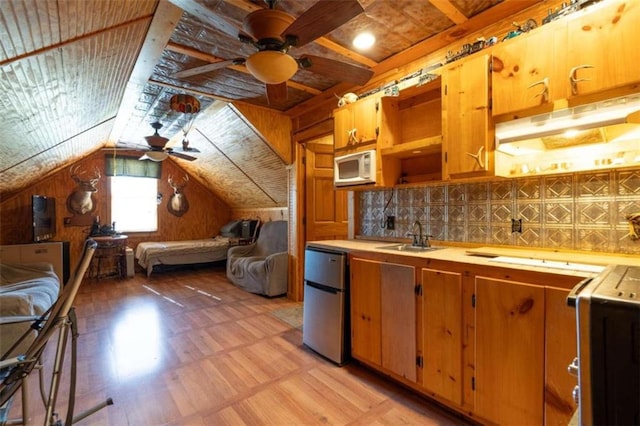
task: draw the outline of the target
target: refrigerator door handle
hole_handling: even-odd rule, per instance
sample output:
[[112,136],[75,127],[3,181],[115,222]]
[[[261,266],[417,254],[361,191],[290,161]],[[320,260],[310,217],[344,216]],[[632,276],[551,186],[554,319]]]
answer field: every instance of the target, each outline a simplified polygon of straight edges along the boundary
[[332,287],[320,284],[310,281],[306,281],[306,285],[317,289],[321,291],[333,294],[337,294],[342,291],[342,290]]

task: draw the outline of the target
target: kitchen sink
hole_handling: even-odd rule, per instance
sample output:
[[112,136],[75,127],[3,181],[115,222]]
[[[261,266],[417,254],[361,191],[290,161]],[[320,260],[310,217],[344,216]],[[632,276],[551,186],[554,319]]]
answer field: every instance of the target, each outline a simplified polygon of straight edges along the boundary
[[389,245],[384,246],[376,247],[377,249],[386,250],[396,251],[419,252],[426,252],[438,250],[445,248],[443,247],[438,247],[432,246],[428,247],[418,246],[414,246],[410,244],[395,244]]

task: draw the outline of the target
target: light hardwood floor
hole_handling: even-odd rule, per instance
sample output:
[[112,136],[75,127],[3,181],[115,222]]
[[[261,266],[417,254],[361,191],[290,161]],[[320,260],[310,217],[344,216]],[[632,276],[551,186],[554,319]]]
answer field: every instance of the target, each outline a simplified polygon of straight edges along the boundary
[[[134,278],[120,281],[115,279],[87,280],[80,290],[75,305],[79,323],[77,413],[109,397],[113,398],[114,404],[83,420],[83,425],[327,425],[403,424],[436,425],[464,424],[463,420],[451,415],[400,387],[391,384],[354,362],[338,367],[318,356],[302,345],[302,332],[269,313],[274,310],[297,305],[285,298],[267,299],[241,290],[228,283],[221,265],[154,273],[149,279],[139,272]],[[41,406],[34,403],[32,408],[35,424],[42,424]],[[66,392],[62,393],[58,407],[64,420]],[[14,403],[13,413],[20,407]]]

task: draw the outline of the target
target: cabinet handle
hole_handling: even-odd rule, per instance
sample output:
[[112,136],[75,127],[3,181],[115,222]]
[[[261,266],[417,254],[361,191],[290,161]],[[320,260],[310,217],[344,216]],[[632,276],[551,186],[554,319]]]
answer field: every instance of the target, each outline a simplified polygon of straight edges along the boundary
[[480,168],[483,169],[485,168],[485,159],[483,153],[484,149],[485,151],[485,146],[481,146],[478,150],[476,154],[475,154],[468,152],[466,154],[471,157],[475,159]]
[[348,131],[348,139],[347,144],[354,144],[358,143],[357,134],[357,130],[358,129],[354,128]]
[[528,88],[532,88],[539,85],[543,85],[543,87],[542,91],[534,96],[535,97],[536,97],[540,96],[544,102],[548,102],[549,100],[549,81],[548,77],[543,78],[545,79],[535,82],[528,86]]
[[590,79],[584,78],[577,78],[577,72],[579,69],[594,68],[594,66],[590,65],[580,65],[571,69],[570,72],[569,81],[570,79],[571,89],[572,95],[576,95],[578,94],[578,90],[577,83],[580,82],[586,81],[590,81]]

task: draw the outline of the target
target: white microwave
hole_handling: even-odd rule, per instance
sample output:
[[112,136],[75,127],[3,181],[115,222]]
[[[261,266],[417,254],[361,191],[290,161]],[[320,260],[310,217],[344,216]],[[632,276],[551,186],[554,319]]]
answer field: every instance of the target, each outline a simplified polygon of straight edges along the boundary
[[341,156],[334,157],[334,186],[344,186],[374,183],[376,182],[376,149],[358,152]]

